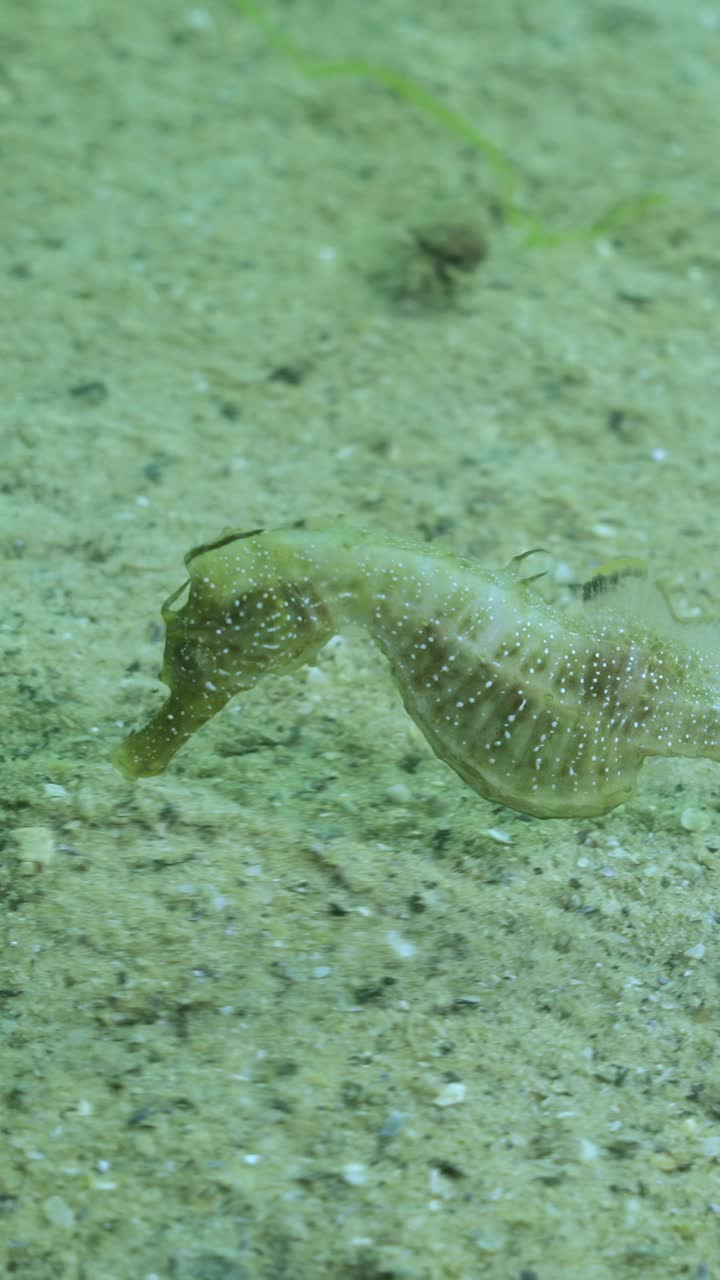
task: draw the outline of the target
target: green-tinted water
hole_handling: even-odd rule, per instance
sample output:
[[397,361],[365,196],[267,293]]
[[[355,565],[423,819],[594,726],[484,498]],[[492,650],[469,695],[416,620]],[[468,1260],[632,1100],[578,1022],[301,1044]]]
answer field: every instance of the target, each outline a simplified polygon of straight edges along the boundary
[[[546,593],[561,604],[597,565],[617,555],[649,558],[680,611],[718,612],[717,144],[720,20],[706,3],[412,5],[403,0],[325,6],[269,0],[265,12],[293,43],[285,53],[243,6],[6,0],[0,19],[0,256],[4,283],[0,423],[3,586],[0,1058],[0,1240],[6,1274],[24,1280],[532,1280],[711,1279],[720,1253],[720,1098],[716,959],[720,836],[717,766],[688,760],[647,764],[638,799],[599,821],[539,822],[481,801],[434,757],[402,711],[381,660],[360,637],[331,643],[312,668],[264,684],[213,722],[163,776],[130,786],[108,763],[110,749],[160,703],[158,604],[177,584],[183,552],[229,525],[249,529],[341,514],[352,523],[442,543],[493,568],[533,546],[552,554]],[[400,75],[316,75],[320,63],[353,59]]]

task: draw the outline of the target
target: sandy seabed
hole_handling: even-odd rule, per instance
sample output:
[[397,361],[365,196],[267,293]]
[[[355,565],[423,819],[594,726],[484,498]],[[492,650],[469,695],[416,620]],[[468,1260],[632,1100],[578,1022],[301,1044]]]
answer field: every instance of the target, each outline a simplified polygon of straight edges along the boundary
[[[262,12],[292,43],[285,49],[247,8],[216,0],[198,9],[161,0],[5,0],[0,21],[0,266],[3,284],[0,426],[1,706],[0,1248],[5,1275],[21,1280],[619,1280],[720,1276],[720,1076],[717,962],[720,870],[720,775],[714,763],[671,761],[646,766],[636,799],[599,821],[534,821],[479,799],[434,757],[405,715],[381,659],[360,635],[331,644],[313,666],[258,687],[206,728],[163,776],[130,786],[108,763],[110,749],[160,702],[161,601],[182,582],[184,551],[221,531],[340,516],[357,524],[446,545],[493,568],[538,545],[553,561],[544,589],[562,604],[597,565],[620,555],[647,559],[681,611],[718,615],[720,11],[702,2],[409,5],[408,0],[269,1]],[[419,103],[371,69],[381,64],[432,97]],[[366,74],[317,74],[343,58],[367,62]]]

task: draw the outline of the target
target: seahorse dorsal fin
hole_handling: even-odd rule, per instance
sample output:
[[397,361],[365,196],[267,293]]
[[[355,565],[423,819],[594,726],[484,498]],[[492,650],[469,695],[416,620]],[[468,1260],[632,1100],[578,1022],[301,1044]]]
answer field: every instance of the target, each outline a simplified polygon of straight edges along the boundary
[[628,579],[647,579],[649,570],[647,562],[639,558],[627,557],[616,557],[605,562],[596,569],[591,576],[582,586],[582,597],[584,601],[591,600],[598,596],[614,591],[625,584]]

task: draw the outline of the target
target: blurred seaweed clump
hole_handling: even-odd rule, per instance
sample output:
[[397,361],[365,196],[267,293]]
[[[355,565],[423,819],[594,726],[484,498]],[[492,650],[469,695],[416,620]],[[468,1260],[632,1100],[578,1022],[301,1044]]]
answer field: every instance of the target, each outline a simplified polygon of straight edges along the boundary
[[[253,0],[235,0],[238,9],[261,29],[271,46],[288,59],[305,77],[315,80],[340,77],[361,78],[386,87],[397,97],[420,110],[459,141],[468,144],[482,156],[499,186],[498,209],[501,221],[524,230],[528,246],[548,246],[569,241],[591,240],[614,231],[623,224],[640,219],[651,208],[665,200],[660,193],[640,193],[613,202],[589,224],[561,229],[548,227],[535,210],[526,208],[518,194],[519,182],[515,169],[502,150],[460,113],[454,110],[411,78],[383,65],[359,59],[319,60],[305,54],[268,19],[262,7]],[[422,256],[422,245],[416,244]]]

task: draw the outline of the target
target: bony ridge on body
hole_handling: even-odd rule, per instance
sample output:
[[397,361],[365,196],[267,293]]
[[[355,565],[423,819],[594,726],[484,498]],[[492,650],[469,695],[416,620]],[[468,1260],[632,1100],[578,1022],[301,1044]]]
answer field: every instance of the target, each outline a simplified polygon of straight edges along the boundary
[[[536,817],[595,817],[632,797],[641,765],[647,756],[690,756],[720,760],[720,678],[706,644],[688,645],[657,593],[637,614],[643,588],[632,581],[632,595],[623,589],[635,568],[594,576],[579,608],[563,610],[548,605],[514,565],[496,573],[432,547],[343,526],[300,526],[277,530],[232,531],[187,553],[189,580],[162,606],[167,636],[161,677],[171,694],[145,727],[129,736],[114,753],[114,762],[129,779],[161,773],[177,750],[239,691],[251,688],[266,674],[285,672],[311,660],[334,633],[352,622],[362,624],[386,657],[406,708],[438,755],[482,796]],[[188,586],[186,603],[174,605]]]

